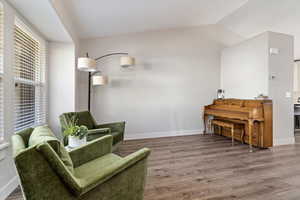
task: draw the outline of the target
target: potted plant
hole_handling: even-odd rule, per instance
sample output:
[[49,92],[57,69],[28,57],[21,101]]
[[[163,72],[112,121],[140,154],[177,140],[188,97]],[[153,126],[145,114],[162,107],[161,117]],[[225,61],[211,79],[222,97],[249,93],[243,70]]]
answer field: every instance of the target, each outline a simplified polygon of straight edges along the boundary
[[87,127],[83,125],[79,126],[77,125],[77,121],[75,116],[73,116],[71,120],[64,126],[64,135],[68,137],[68,146],[72,148],[76,148],[77,147],[85,144],[86,142],[86,136],[88,133],[88,129]]

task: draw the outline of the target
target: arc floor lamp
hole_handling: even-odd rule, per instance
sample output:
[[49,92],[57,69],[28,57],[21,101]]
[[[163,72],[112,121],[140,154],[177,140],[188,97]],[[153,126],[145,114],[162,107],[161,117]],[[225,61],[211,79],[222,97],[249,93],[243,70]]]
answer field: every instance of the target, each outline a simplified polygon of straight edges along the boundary
[[87,52],[86,57],[82,57],[78,58],[78,62],[77,66],[78,70],[87,72],[89,73],[88,82],[88,109],[90,112],[91,102],[91,85],[95,86],[106,85],[108,82],[108,77],[102,74],[101,70],[97,70],[97,61],[98,61],[107,57],[119,55],[121,55],[120,60],[120,66],[125,68],[131,66],[135,64],[135,59],[132,57],[127,53],[112,53],[101,56],[95,59],[89,57],[88,53]]

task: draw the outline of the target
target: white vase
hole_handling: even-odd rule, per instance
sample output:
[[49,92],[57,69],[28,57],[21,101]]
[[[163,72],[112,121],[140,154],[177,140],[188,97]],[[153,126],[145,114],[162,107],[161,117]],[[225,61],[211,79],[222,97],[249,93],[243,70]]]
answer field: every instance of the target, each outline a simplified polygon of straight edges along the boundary
[[75,148],[83,145],[86,144],[86,137],[84,137],[81,139],[79,139],[79,137],[72,136],[68,136],[68,146],[72,148]]

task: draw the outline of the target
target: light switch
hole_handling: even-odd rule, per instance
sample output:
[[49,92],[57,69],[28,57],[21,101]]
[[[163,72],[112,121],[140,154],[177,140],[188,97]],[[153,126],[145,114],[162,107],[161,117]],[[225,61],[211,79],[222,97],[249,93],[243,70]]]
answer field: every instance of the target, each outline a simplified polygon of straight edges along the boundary
[[275,55],[279,54],[279,49],[277,48],[270,48],[270,53],[271,55]]
[[286,92],[286,96],[285,94],[286,98],[291,98],[292,97],[291,92]]

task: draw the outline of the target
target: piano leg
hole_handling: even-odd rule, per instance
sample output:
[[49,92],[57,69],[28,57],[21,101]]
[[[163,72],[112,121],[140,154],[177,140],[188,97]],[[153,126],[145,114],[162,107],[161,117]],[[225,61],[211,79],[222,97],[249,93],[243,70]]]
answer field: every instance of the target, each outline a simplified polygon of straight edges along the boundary
[[232,126],[231,131],[232,145],[233,147],[234,145],[234,126]]
[[249,152],[253,152],[253,146],[252,143],[253,145],[252,138],[253,140],[252,136],[253,128],[254,123],[253,120],[249,120],[248,122],[248,126],[249,138]]
[[241,131],[241,143],[244,144],[244,139],[245,129],[245,125]]
[[264,122],[261,122],[260,125],[260,132],[259,130],[260,134],[260,142],[261,140],[260,145],[263,149],[264,147]]
[[207,131],[207,123],[208,115],[203,114],[205,115],[203,116],[204,126],[204,133],[203,134],[205,135]]

